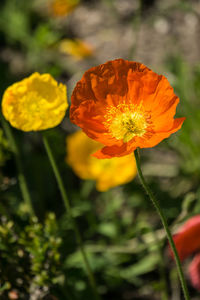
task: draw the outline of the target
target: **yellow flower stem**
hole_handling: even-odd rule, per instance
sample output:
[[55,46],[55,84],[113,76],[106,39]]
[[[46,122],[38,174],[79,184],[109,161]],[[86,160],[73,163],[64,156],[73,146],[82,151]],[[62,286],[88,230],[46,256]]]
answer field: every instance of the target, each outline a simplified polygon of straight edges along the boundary
[[159,203],[153,194],[151,190],[147,184],[142,173],[140,165],[139,151],[138,147],[134,152],[135,156],[138,173],[141,183],[145,191],[148,195],[152,202],[161,220],[167,235],[168,240],[170,245],[173,252],[176,263],[180,281],[181,283],[185,299],[186,300],[190,300],[190,298],[186,283],[184,277],[181,264],[180,259],[173,240],[166,218],[162,211]]
[[19,149],[13,133],[11,128],[8,123],[4,120],[3,116],[0,113],[1,121],[1,122],[8,140],[11,147],[11,149],[14,154],[15,159],[18,173],[18,179],[22,195],[23,199],[27,206],[31,215],[34,216],[35,216],[35,214],[31,199],[27,184],[22,163],[22,161]]
[[97,300],[100,300],[100,297],[98,293],[95,279],[88,260],[84,247],[80,232],[78,226],[74,217],[73,216],[70,203],[66,192],[60,172],[58,168],[53,154],[48,141],[44,133],[43,136],[43,141],[48,157],[56,178],[57,182],[65,207],[73,225],[74,230],[76,237],[77,243],[80,249],[85,266],[88,276],[90,284],[92,288],[94,295]]

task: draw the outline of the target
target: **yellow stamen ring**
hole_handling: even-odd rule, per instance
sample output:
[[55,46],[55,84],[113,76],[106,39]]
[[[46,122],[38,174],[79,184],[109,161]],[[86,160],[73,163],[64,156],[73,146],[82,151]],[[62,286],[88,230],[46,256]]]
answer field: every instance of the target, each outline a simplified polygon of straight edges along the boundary
[[136,136],[141,137],[147,132],[147,128],[151,125],[150,116],[144,109],[142,103],[138,105],[122,103],[115,106],[107,106],[107,112],[105,116],[105,120],[104,125],[108,130],[112,136],[118,140],[122,140],[126,143]]

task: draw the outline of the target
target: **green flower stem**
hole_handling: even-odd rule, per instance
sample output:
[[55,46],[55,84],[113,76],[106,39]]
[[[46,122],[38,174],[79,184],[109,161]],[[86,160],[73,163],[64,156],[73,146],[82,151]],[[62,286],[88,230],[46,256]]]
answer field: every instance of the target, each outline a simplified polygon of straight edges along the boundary
[[22,163],[22,161],[19,149],[17,143],[15,139],[11,128],[8,123],[4,120],[3,116],[0,114],[1,121],[8,140],[10,144],[11,148],[11,149],[14,154],[15,159],[18,172],[18,179],[22,195],[24,201],[28,207],[29,209],[30,214],[33,216],[35,216],[34,210],[31,199],[27,184]]
[[165,216],[162,211],[158,201],[156,199],[152,192],[148,186],[143,176],[140,165],[139,153],[139,149],[136,149],[134,152],[135,156],[138,173],[141,183],[144,189],[148,195],[152,202],[156,210],[159,215],[166,232],[169,243],[173,252],[177,267],[179,276],[183,291],[185,299],[186,300],[190,300],[189,294],[186,283],[184,277],[182,269],[181,264],[175,245],[166,219]]
[[48,141],[44,133],[43,135],[43,141],[46,151],[57,181],[63,201],[66,209],[73,225],[74,230],[76,237],[77,242],[80,249],[88,276],[90,284],[93,290],[94,295],[97,300],[100,300],[100,297],[98,293],[96,284],[95,279],[93,274],[84,248],[83,243],[80,232],[75,219],[73,216],[70,204],[60,173],[58,168],[53,154]]
[[152,234],[153,237],[156,244],[157,250],[160,258],[160,262],[159,269],[161,280],[162,285],[161,294],[161,299],[164,300],[168,300],[169,298],[168,294],[167,281],[165,272],[165,268],[163,258],[162,248],[160,242],[160,241],[156,233],[152,227],[150,227]]

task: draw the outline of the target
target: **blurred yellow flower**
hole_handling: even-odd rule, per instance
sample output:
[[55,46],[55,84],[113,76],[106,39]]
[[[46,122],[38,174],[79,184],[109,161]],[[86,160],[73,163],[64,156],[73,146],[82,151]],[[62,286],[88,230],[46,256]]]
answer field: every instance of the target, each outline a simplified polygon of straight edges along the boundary
[[63,54],[68,54],[72,56],[77,60],[80,60],[93,54],[93,51],[91,46],[85,42],[79,39],[73,39],[75,40],[67,39],[63,39],[59,44],[59,48],[60,52],[65,53]]
[[43,130],[54,127],[60,123],[64,117],[68,105],[67,101],[66,86],[62,84],[58,84],[50,74],[43,74],[35,73],[28,77],[8,87],[4,93],[2,101],[2,111],[4,116],[10,123],[15,128],[25,131],[34,131]]
[[55,17],[63,17],[67,15],[72,11],[73,11],[78,4],[79,4],[80,0],[52,0],[50,3],[50,14]]
[[71,166],[74,171],[80,178],[85,179],[92,179],[96,181],[96,186],[97,190],[101,191],[105,191],[111,188],[128,182],[132,180],[136,175],[136,167],[135,160],[133,154],[125,156],[119,158],[117,157],[109,159],[98,159],[90,155],[99,149],[103,146],[101,144],[89,138],[86,134],[81,131],[75,133],[68,136],[66,140],[67,144],[67,151],[66,162]]

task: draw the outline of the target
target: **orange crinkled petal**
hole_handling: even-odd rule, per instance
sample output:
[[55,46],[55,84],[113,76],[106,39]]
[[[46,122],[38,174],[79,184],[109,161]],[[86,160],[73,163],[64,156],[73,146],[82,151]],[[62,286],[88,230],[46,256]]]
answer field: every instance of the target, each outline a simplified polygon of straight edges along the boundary
[[120,157],[126,155],[127,155],[133,152],[136,148],[131,149],[127,149],[127,145],[125,144],[120,145],[122,146],[115,145],[111,146],[107,146],[102,148],[94,153],[93,156],[100,159],[105,159],[115,157]]

